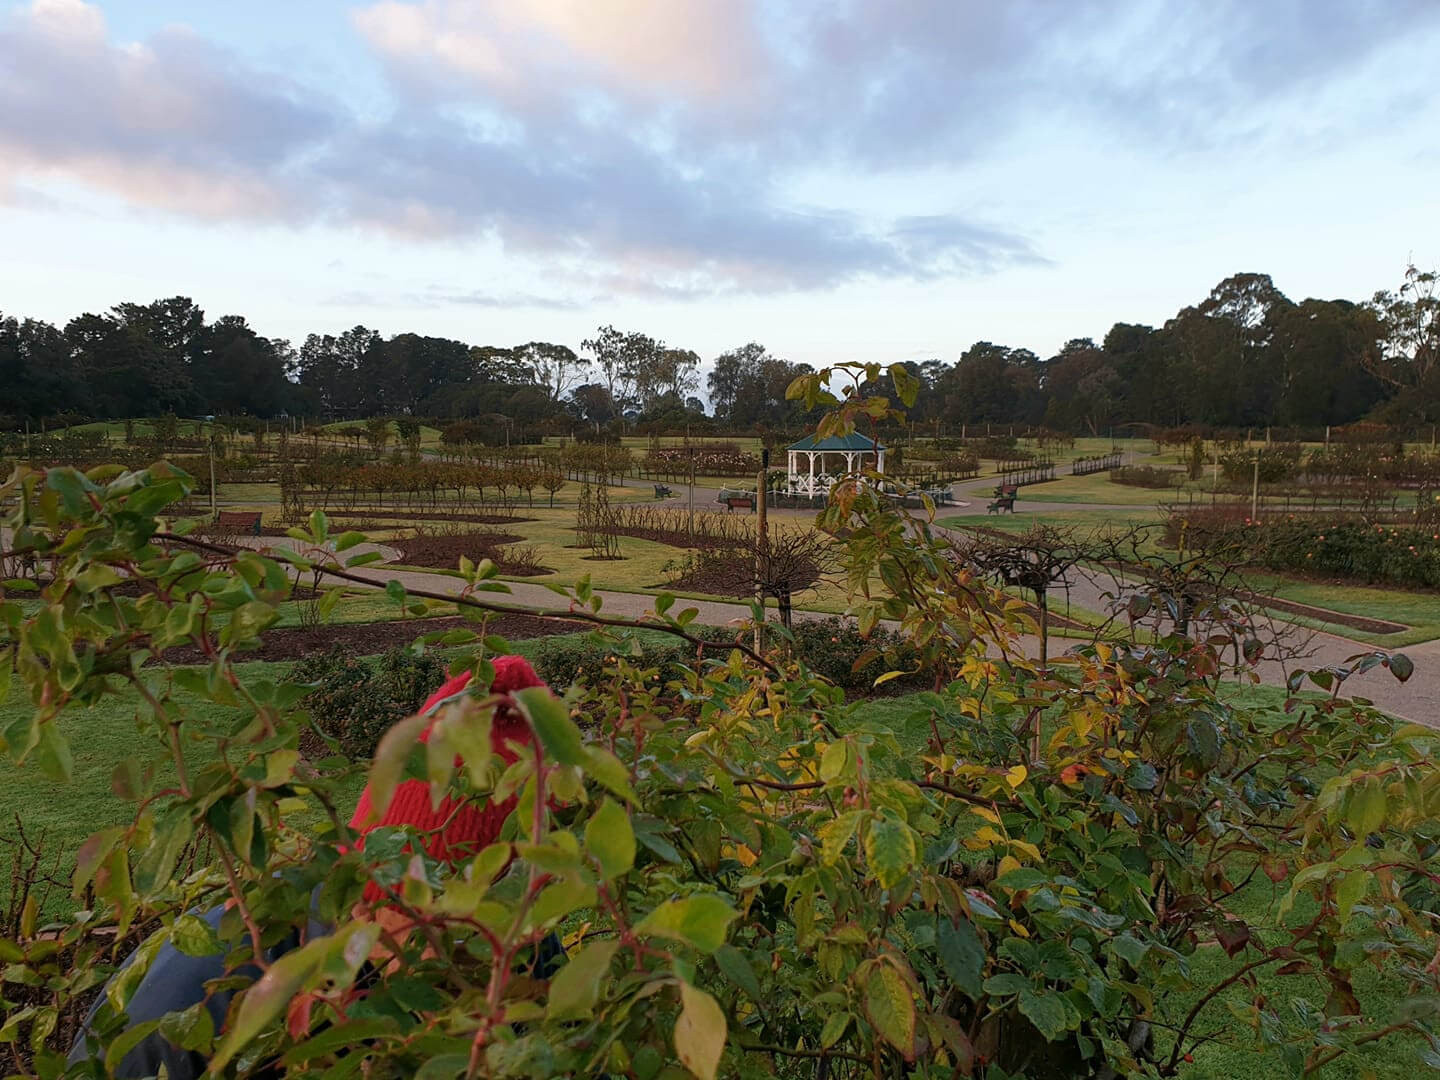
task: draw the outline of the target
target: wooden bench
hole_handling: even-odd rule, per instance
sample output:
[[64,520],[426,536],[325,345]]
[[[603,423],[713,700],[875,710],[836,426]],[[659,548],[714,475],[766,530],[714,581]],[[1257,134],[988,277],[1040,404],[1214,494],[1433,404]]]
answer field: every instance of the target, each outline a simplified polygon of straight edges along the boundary
[[1014,513],[1014,508],[1015,496],[1012,494],[1008,495],[1003,495],[998,497],[987,505],[987,513],[999,513],[1007,511]]
[[724,501],[728,511],[732,511],[738,509],[753,510],[755,505],[755,500],[750,497],[728,497]]
[[252,535],[257,536],[261,534],[262,513],[255,512],[220,511],[217,516],[215,524],[220,530],[233,530],[237,532],[248,532]]
[[673,494],[671,489],[667,486],[662,484],[653,484],[655,499],[663,499],[670,498]]
[[1013,484],[1001,484],[994,487],[994,496],[998,499],[1002,499],[1007,498],[1013,501],[1018,495],[1019,485]]

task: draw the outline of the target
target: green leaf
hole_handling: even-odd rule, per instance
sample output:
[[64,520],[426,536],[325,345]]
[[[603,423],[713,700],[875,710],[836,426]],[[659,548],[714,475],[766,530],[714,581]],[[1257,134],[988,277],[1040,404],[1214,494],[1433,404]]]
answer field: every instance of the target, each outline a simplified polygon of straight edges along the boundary
[[126,1056],[146,1038],[155,1032],[160,1026],[160,1018],[138,1024],[120,1033],[105,1050],[105,1067],[108,1074],[113,1076],[118,1075],[119,1066]]
[[972,923],[967,919],[962,919],[958,925],[951,923],[949,919],[942,916],[939,921],[937,939],[939,957],[944,971],[954,985],[974,1001],[982,996],[982,973],[985,960],[984,947]]
[[726,943],[716,950],[714,957],[721,972],[732,983],[739,987],[757,1003],[762,1003],[762,993],[759,982],[751,965],[740,950]]
[[587,744],[583,749],[585,773],[612,794],[633,805],[638,801],[629,780],[629,776],[625,766],[614,754],[602,747]]
[[821,849],[821,862],[828,866],[833,866],[840,858],[846,846],[869,811],[863,810],[854,810],[842,814],[828,822],[818,830],[818,835],[822,842]]
[[378,744],[372,761],[368,782],[372,803],[371,824],[377,823],[383,818],[401,778],[410,754],[429,721],[427,717],[417,714],[403,720],[389,728]]
[[1338,912],[1342,925],[1349,920],[1352,909],[1366,895],[1372,876],[1370,871],[1359,869],[1350,869],[1343,875],[1336,889],[1336,901]]
[[618,941],[612,939],[590,942],[551,979],[548,996],[547,1017],[551,1020],[570,1020],[588,1017],[593,1010],[602,988],[602,981],[619,946]]
[[214,1021],[204,1001],[198,1001],[182,1011],[168,1014],[160,1020],[160,1032],[168,1041],[184,1050],[201,1053],[209,1049],[214,1037]]
[[210,1074],[218,1076],[228,1063],[282,1013],[295,995],[325,977],[344,985],[348,984],[372,951],[379,936],[379,927],[372,922],[353,922],[332,936],[315,939],[275,960],[256,983],[244,992],[224,1037],[209,1063]]
[[864,983],[864,1008],[867,1017],[878,1034],[908,1061],[913,1059],[915,1051],[916,1011],[911,990],[902,976],[890,963],[879,962],[871,967]]
[[570,718],[567,707],[546,687],[534,687],[516,691],[511,695],[535,731],[545,751],[559,764],[581,766],[585,764],[582,738],[579,729]]
[[1019,1009],[1048,1042],[1053,1042],[1070,1028],[1070,1014],[1060,993],[1054,991],[1038,993],[1030,988],[1021,991],[1019,998]]
[[1030,890],[1049,881],[1049,875],[1037,869],[1029,867],[1023,867],[1011,871],[995,879],[993,885],[1015,891]]
[[844,773],[849,759],[849,744],[844,740],[837,740],[828,745],[822,755],[819,767],[819,775],[821,779],[827,782],[833,781]]
[[1361,838],[1369,835],[1382,827],[1387,816],[1387,798],[1383,783],[1378,777],[1369,777],[1360,787],[1353,789],[1346,820],[1352,831]]
[[232,613],[225,629],[227,642],[236,644],[254,639],[278,618],[278,612],[270,605],[260,601],[251,601],[241,606]]
[[836,1045],[843,1036],[855,1017],[849,1012],[842,1011],[833,1013],[828,1017],[822,1029],[820,1037],[820,1046],[824,1049],[828,1049]]
[[599,865],[602,876],[607,881],[628,872],[633,865],[636,853],[636,839],[629,817],[620,805],[607,797],[585,827],[585,848]]
[[425,1061],[414,1074],[413,1080],[455,1080],[455,1078],[465,1076],[468,1070],[470,1054],[461,1052],[440,1054]]
[[707,954],[712,954],[723,944],[728,926],[738,915],[723,898],[713,893],[700,893],[680,900],[668,900],[656,908],[635,928],[637,933],[668,938],[685,942]]
[[39,740],[35,749],[36,759],[47,778],[60,783],[70,783],[73,771],[73,758],[68,742],[60,732],[56,721],[52,720],[39,725]]
[[727,1022],[724,1013],[714,999],[704,991],[682,982],[680,986],[682,1009],[674,1027],[674,1043],[677,1055],[683,1065],[700,1080],[714,1080],[727,1038]]
[[179,917],[171,927],[170,936],[171,942],[178,951],[188,956],[198,957],[217,954],[223,950],[223,946],[212,927],[198,915],[188,913]]
[[907,825],[886,816],[878,816],[870,823],[865,842],[865,854],[872,873],[884,888],[891,889],[904,880],[915,861],[916,852],[913,834]]
[[1405,682],[1413,675],[1414,669],[1413,661],[1406,655],[1402,653],[1395,653],[1389,657],[1389,668],[1392,674],[1401,682]]
[[1014,973],[1003,973],[992,976],[984,981],[983,988],[985,993],[994,996],[1004,996],[1020,993],[1029,989],[1032,984],[1030,978]]

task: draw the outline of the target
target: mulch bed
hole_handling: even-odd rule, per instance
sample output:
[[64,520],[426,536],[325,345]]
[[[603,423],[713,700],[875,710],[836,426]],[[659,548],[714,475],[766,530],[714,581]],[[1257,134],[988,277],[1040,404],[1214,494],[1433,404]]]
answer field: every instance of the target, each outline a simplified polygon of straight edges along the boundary
[[477,562],[485,558],[491,559],[503,574],[530,576],[552,573],[548,568],[518,561],[503,550],[506,546],[523,541],[523,537],[517,534],[498,532],[477,532],[453,536],[423,536],[398,539],[389,543],[401,553],[398,562],[407,565],[455,570],[462,556]]
[[[459,628],[479,630],[481,625],[459,617],[435,617],[305,628],[274,629],[266,632],[260,647],[236,656],[243,661],[290,661],[324,653],[338,645],[354,655],[368,655],[383,652],[393,647],[408,645],[421,635]],[[546,619],[524,614],[504,614],[493,617],[485,631],[513,640],[519,640],[585,631],[591,628],[588,624],[574,621]],[[169,664],[195,664],[205,662],[198,648],[187,646],[165,650],[164,659]]]
[[397,521],[404,523],[419,521],[449,521],[484,524],[516,524],[537,520],[531,518],[491,514],[472,513],[468,514],[455,513],[415,512],[400,510],[346,511],[334,510],[325,512],[328,518],[356,518],[378,522]]
[[[716,596],[748,599],[755,594],[755,567],[753,556],[735,560],[708,559],[698,568],[671,581],[664,587]],[[792,594],[811,588],[820,580],[817,568],[812,574],[798,575],[791,585]]]
[[659,543],[683,549],[693,549],[708,550],[727,545],[733,545],[733,541],[713,536],[701,531],[691,534],[683,530],[669,530],[638,528],[615,528],[615,534]]

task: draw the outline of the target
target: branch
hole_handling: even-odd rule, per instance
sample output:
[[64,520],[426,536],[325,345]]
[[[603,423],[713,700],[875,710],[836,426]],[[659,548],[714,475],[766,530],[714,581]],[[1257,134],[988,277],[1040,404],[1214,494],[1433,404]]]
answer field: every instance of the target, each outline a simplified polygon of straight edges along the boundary
[[[775,665],[737,639],[731,642],[716,642],[697,637],[678,627],[663,622],[638,619],[610,618],[579,609],[532,609],[482,601],[467,593],[451,594],[406,586],[406,594],[501,614],[521,614],[544,619],[586,622],[598,626],[628,629],[644,629],[665,632],[685,640],[700,649],[738,649],[772,674],[781,674]],[[326,575],[374,589],[384,589],[384,582],[322,563],[314,567]],[[234,554],[200,540],[163,532],[155,538],[202,549]]]
[[799,1058],[818,1059],[840,1059],[869,1065],[871,1059],[847,1052],[832,1050],[808,1050],[788,1048],[783,1046],[755,1043],[738,1043],[739,1048],[746,1052],[769,1053]]

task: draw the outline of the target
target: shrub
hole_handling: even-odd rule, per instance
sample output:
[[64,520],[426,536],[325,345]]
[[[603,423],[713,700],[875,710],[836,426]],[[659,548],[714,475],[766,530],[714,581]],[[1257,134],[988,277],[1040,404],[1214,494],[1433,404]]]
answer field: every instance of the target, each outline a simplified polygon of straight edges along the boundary
[[1183,482],[1184,474],[1176,470],[1162,467],[1143,465],[1130,465],[1111,469],[1109,474],[1112,481],[1123,485],[1157,489],[1175,487]]
[[1279,443],[1260,449],[1236,448],[1221,454],[1219,460],[1221,471],[1227,481],[1233,484],[1251,484],[1255,478],[1255,465],[1258,457],[1259,466],[1258,479],[1261,484],[1279,483],[1294,476],[1298,471],[1302,455],[1302,447],[1297,443]]
[[[797,620],[792,629],[797,654],[807,666],[836,685],[853,692],[873,692],[875,680],[891,670],[912,671],[921,665],[918,651],[906,644],[899,634],[877,626],[868,637],[862,636],[853,622],[835,617],[815,620],[807,619]],[[922,675],[910,675],[883,684],[886,692],[910,691],[926,681]]]
[[370,757],[382,735],[397,721],[415,712],[446,677],[445,665],[434,653],[417,654],[407,649],[393,648],[374,661],[354,656],[337,647],[323,654],[308,658],[297,665],[291,676],[298,683],[315,683],[304,700],[318,729],[353,760]]

